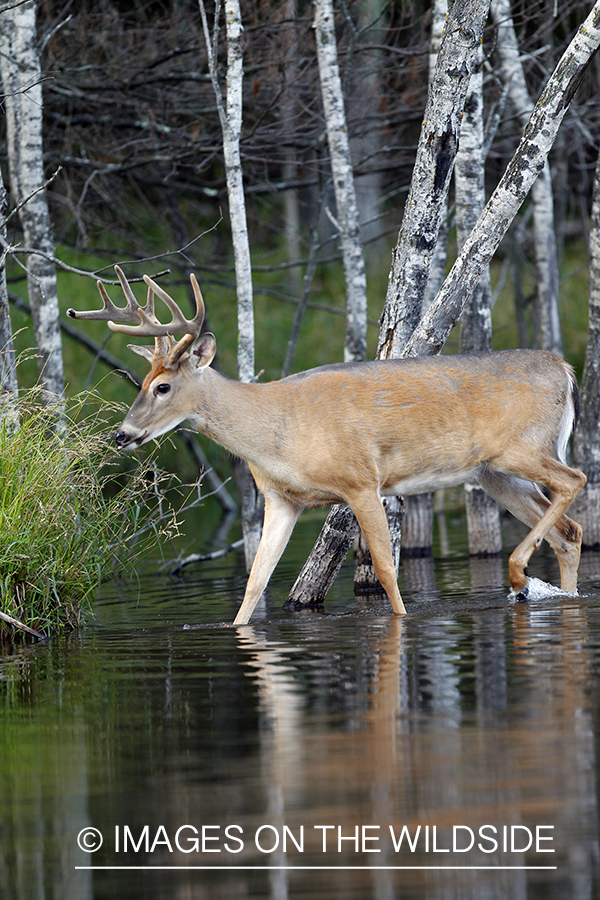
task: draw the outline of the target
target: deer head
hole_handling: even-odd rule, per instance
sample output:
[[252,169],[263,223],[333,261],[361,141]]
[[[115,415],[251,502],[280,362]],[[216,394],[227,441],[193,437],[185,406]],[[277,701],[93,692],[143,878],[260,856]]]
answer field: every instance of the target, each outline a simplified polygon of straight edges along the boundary
[[[103,301],[103,309],[81,312],[68,308],[67,313],[71,318],[105,320],[111,330],[138,337],[155,337],[155,347],[129,344],[129,348],[149,361],[152,368],[144,380],[139,394],[115,435],[115,440],[119,449],[134,449],[177,426],[187,417],[188,408],[179,395],[185,394],[186,383],[212,362],[216,351],[215,336],[207,332],[200,334],[205,314],[204,302],[195,274],[190,276],[196,304],[196,312],[192,320],[187,320],[176,303],[162,288],[145,274],[144,279],[148,289],[146,305],[142,306],[138,303],[128,282],[119,266],[114,267],[126,299],[126,307],[118,307],[110,299],[103,284],[98,281],[98,288]],[[155,295],[164,302],[172,314],[172,320],[166,324],[161,323],[154,312]],[[175,335],[183,335],[178,341],[174,341]]]

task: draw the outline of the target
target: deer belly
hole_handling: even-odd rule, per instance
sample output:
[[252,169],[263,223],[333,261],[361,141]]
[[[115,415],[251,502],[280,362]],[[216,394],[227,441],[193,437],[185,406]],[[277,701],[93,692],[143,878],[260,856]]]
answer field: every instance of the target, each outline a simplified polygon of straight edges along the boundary
[[400,479],[384,483],[381,488],[381,494],[385,496],[390,495],[413,495],[458,486],[476,475],[478,467],[470,467],[457,471],[442,472],[442,471],[417,473]]

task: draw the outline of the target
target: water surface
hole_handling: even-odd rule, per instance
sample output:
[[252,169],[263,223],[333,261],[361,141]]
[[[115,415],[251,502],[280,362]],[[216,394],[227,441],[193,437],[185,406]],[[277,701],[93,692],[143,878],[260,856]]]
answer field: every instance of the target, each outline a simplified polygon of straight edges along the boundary
[[[282,898],[322,900],[492,898],[594,898],[600,896],[598,785],[600,741],[600,560],[587,554],[582,561],[580,598],[554,596],[517,604],[508,599],[505,562],[470,560],[459,554],[441,561],[407,561],[400,576],[408,617],[393,619],[383,598],[353,598],[350,566],[344,570],[324,613],[287,614],[281,608],[305,550],[298,541],[278,569],[267,600],[250,626],[230,627],[246,578],[231,559],[202,566],[177,582],[155,577],[105,586],[91,619],[79,633],[5,650],[0,658],[0,897],[18,900],[45,900]],[[552,561],[542,556],[535,564],[539,577],[557,580]],[[95,853],[79,849],[77,838],[90,849],[99,836],[88,829],[97,828],[104,842]]]

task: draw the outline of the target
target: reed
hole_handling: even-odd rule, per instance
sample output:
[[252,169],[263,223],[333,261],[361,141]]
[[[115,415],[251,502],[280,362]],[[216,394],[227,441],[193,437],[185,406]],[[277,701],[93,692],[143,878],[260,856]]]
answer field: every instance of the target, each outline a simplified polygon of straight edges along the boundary
[[[67,402],[67,410],[56,413],[43,403],[40,390],[34,389],[18,395],[18,426],[9,409],[0,422],[0,611],[43,634],[78,625],[101,580],[120,570],[131,568],[158,538],[161,530],[176,528],[175,516],[165,512],[160,479],[153,470],[150,458],[125,475],[117,463],[106,420],[106,407],[95,409],[88,393]],[[0,626],[11,629],[4,619]]]

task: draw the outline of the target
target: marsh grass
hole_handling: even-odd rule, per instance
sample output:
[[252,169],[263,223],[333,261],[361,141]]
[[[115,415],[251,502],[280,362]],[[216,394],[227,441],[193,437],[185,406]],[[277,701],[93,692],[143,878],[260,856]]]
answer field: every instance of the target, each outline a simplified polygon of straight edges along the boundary
[[172,531],[177,528],[175,515],[166,509],[160,476],[153,470],[151,458],[127,474],[120,469],[105,421],[106,404],[94,411],[91,395],[72,399],[59,419],[42,402],[41,391],[34,389],[21,394],[18,401],[18,428],[9,414],[0,423],[0,610],[28,626],[46,634],[62,628],[75,628],[101,580],[118,570],[132,569],[138,560],[158,539],[161,531]]

